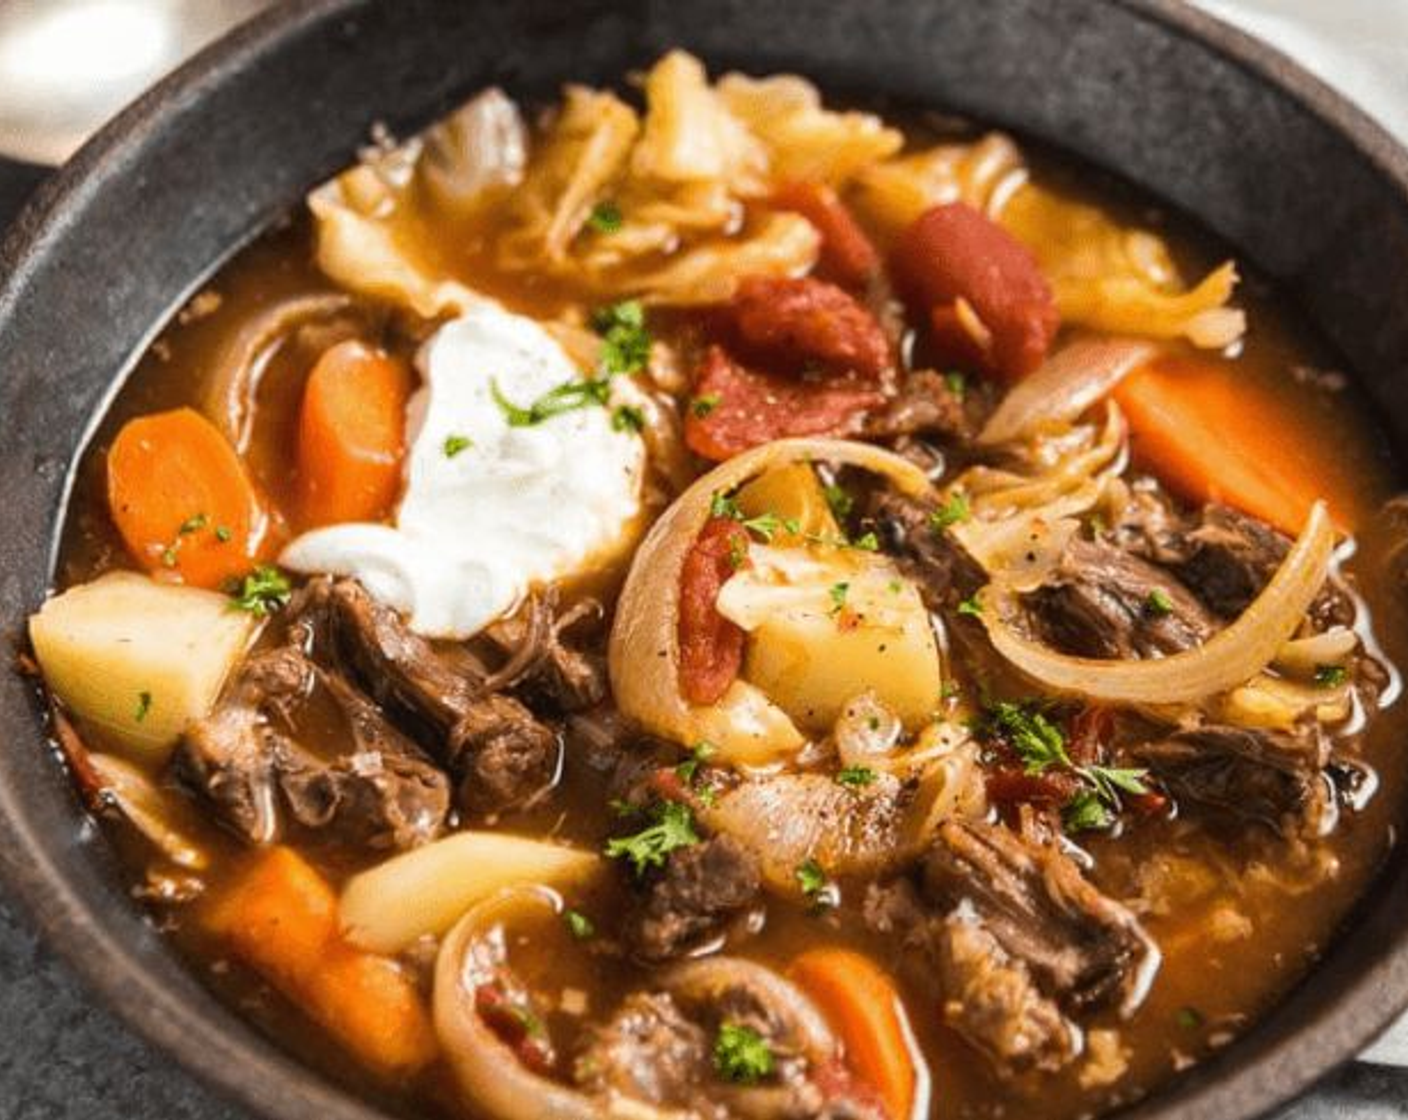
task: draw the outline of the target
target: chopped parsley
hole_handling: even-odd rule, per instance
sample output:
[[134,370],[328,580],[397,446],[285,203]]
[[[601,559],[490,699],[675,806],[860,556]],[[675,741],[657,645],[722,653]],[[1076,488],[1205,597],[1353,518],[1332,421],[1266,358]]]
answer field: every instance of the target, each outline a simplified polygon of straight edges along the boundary
[[851,495],[838,485],[828,484],[823,487],[823,495],[828,506],[838,521],[844,522],[850,515],[854,507],[854,500]]
[[[868,767],[855,765],[842,768],[835,775],[835,781],[843,786],[853,789],[858,789],[873,784],[879,776],[876,771]],[[878,727],[878,718],[872,717],[872,728]]]
[[1092,789],[1082,789],[1073,796],[1062,811],[1062,822],[1066,831],[1070,833],[1107,829],[1111,823],[1111,816],[1098,794]]
[[648,868],[663,866],[667,856],[676,850],[698,843],[700,838],[694,827],[693,815],[687,806],[676,802],[663,802],[656,805],[652,813],[655,822],[634,835],[612,839],[606,844],[605,853],[609,858],[623,858],[629,862],[636,875],[642,875]]
[[687,783],[693,783],[701,766],[715,753],[717,748],[711,743],[705,740],[701,740],[691,749],[690,757],[675,767],[675,772],[680,779]]
[[572,936],[578,940],[587,940],[595,936],[596,930],[594,923],[584,914],[574,909],[566,909],[563,914],[563,920]]
[[232,595],[233,607],[250,613],[258,617],[264,617],[287,605],[292,593],[292,587],[287,577],[276,567],[269,565],[261,565],[243,579]]
[[860,537],[850,542],[850,547],[859,550],[871,552],[875,552],[879,551],[880,545],[877,535],[872,531],[868,531]]
[[593,326],[603,339],[596,376],[582,380],[571,380],[553,387],[525,406],[508,400],[494,379],[490,381],[491,396],[511,428],[536,426],[555,416],[596,405],[605,406],[610,398],[610,380],[616,376],[636,373],[645,368],[649,358],[651,338],[644,322],[644,308],[638,301],[630,300],[598,309],[593,316]]
[[442,447],[445,458],[452,459],[473,446],[473,439],[461,434],[450,434],[445,437]]
[[699,419],[705,418],[713,412],[721,402],[721,395],[716,392],[699,395],[694,398],[690,406],[692,414]]
[[794,518],[781,518],[770,510],[751,518],[747,516],[734,497],[723,492],[715,492],[711,499],[710,512],[713,517],[735,520],[746,530],[755,535],[765,543],[770,543],[781,528],[794,535],[800,531],[800,522]]
[[1147,771],[1143,769],[1109,767],[1091,764],[1077,768],[1079,773],[1089,781],[1104,802],[1118,804],[1118,793],[1123,792],[1139,796],[1151,792],[1143,779],[1147,777]]
[[620,405],[612,412],[612,427],[615,432],[639,432],[643,430],[646,424],[645,414],[639,407],[631,405]]
[[1180,1027],[1186,1030],[1195,1030],[1201,1028],[1205,1022],[1205,1017],[1196,1007],[1186,1006],[1177,1011],[1177,1022]]
[[617,204],[612,201],[607,200],[599,203],[593,208],[586,222],[587,226],[597,233],[614,233],[620,230],[623,222],[622,212]]
[[930,526],[935,533],[939,533],[952,526],[967,520],[972,515],[967,495],[960,491],[954,491],[948,498],[943,506],[930,513]]
[[850,586],[848,582],[843,581],[833,584],[829,589],[828,594],[832,604],[832,608],[829,613],[833,616],[839,614],[845,606]]
[[957,697],[961,692],[961,687],[956,681],[952,680],[944,681],[941,686],[939,694],[941,700],[946,701]]
[[722,1079],[739,1084],[752,1085],[772,1074],[775,1068],[775,1059],[769,1044],[756,1030],[738,1023],[724,1022],[720,1026],[714,1045],[713,1056],[715,1070]]
[[232,531],[228,526],[220,525],[215,528],[214,533],[217,540],[222,543],[226,543],[232,539]]
[[986,733],[1005,742],[1020,758],[1028,775],[1039,775],[1052,765],[1074,768],[1065,748],[1065,737],[1059,728],[1033,703],[998,701],[987,706],[983,722]]
[[604,338],[599,360],[600,376],[605,379],[619,375],[636,373],[644,369],[649,361],[651,337],[645,326],[643,305],[637,300],[628,300],[598,309],[593,315],[593,328]]
[[160,560],[163,566],[170,568],[176,567],[178,562],[178,545],[175,544],[165,547],[160,556]]
[[944,384],[951,394],[961,401],[966,397],[967,387],[966,377],[962,372],[954,370],[944,374]]
[[981,617],[981,604],[977,596],[973,595],[966,598],[959,603],[957,607],[957,614],[972,617]]
[[134,717],[136,722],[141,723],[146,719],[152,707],[153,701],[152,693],[149,691],[144,690],[139,692]]
[[199,513],[189,518],[181,524],[177,532],[181,536],[189,535],[198,531],[207,525],[209,520],[207,515],[203,513]]
[[1165,591],[1160,588],[1154,588],[1149,593],[1144,604],[1145,613],[1158,617],[1165,616],[1171,613],[1173,609],[1173,602]]
[[814,899],[818,897],[825,888],[827,883],[827,877],[820,864],[814,859],[809,859],[796,867],[794,876],[802,892],[808,897]]
[[1325,688],[1337,687],[1345,683],[1348,675],[1345,666],[1330,664],[1323,664],[1316,667],[1314,675],[1314,681],[1316,685]]

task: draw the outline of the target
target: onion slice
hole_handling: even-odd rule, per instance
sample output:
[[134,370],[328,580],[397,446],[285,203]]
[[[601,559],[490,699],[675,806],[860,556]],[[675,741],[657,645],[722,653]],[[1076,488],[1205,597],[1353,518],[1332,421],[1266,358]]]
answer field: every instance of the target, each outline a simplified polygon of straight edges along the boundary
[[[759,765],[802,746],[802,737],[788,718],[747,682],[737,680],[721,702],[711,707],[692,707],[680,692],[678,625],[681,569],[686,556],[710,516],[713,495],[727,493],[768,470],[801,461],[818,461],[855,466],[886,476],[903,492],[914,496],[932,491],[924,471],[899,456],[869,444],[841,440],[801,438],[774,441],[734,457],[698,479],[660,516],[636,553],[619,600],[608,649],[610,680],[619,710],[652,734],[688,745],[706,739],[717,747],[722,759]],[[736,703],[747,707],[734,720],[732,710]]]
[[1080,339],[1065,347],[1009,393],[987,422],[977,439],[978,444],[992,446],[1032,435],[1051,425],[1071,422],[1104,397],[1126,376],[1156,354],[1156,348],[1149,343],[1118,338]]
[[1315,502],[1303,531],[1265,589],[1238,619],[1199,648],[1161,659],[1113,661],[1074,657],[1058,653],[1018,633],[1010,621],[1017,613],[1012,591],[992,584],[981,593],[981,616],[994,647],[1015,667],[1051,691],[1115,703],[1190,703],[1244,684],[1267,666],[1299,626],[1306,611],[1326,578],[1334,549],[1334,533],[1323,501]]

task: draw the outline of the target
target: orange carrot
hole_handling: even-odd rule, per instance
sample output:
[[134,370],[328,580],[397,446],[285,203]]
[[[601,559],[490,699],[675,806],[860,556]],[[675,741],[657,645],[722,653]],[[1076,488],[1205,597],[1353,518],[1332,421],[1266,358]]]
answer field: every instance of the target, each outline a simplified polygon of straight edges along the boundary
[[308,527],[340,522],[381,520],[389,511],[399,490],[405,433],[405,407],[412,390],[411,374],[404,363],[358,340],[347,340],[324,351],[307,379],[300,417],[298,455],[300,517]]
[[844,286],[859,287],[868,282],[879,269],[879,256],[872,243],[832,188],[824,184],[795,182],[781,186],[770,200],[776,208],[798,213],[814,226],[822,238],[821,255],[821,270],[827,277]]
[[886,972],[864,955],[840,948],[820,948],[807,951],[794,960],[789,970],[792,979],[811,997],[842,1040],[851,1072],[876,1090],[890,1120],[909,1120],[914,1107],[919,1077],[902,1018],[903,1010],[898,992]]
[[1305,430],[1277,393],[1227,364],[1167,356],[1131,373],[1113,393],[1129,422],[1134,461],[1177,493],[1195,502],[1219,501],[1255,516],[1292,536],[1299,534],[1314,500],[1324,497],[1339,528],[1352,532],[1360,510],[1355,485],[1337,460],[1338,450]]
[[260,544],[265,522],[258,497],[234,449],[208,420],[188,407],[135,418],[121,428],[107,455],[108,498],[111,514],[127,547],[142,566],[152,572],[208,589],[247,572]]
[[431,1062],[437,1046],[428,1015],[412,981],[393,960],[355,949],[341,938],[334,891],[316,870],[289,847],[275,847],[266,852],[205,911],[205,926],[228,943],[232,951],[367,1063],[387,1073],[415,1070]]

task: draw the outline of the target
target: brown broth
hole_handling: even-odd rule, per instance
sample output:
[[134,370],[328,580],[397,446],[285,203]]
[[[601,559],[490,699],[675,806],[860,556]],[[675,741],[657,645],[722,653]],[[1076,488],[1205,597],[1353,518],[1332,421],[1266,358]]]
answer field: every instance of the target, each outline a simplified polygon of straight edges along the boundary
[[[1147,1003],[1129,1025],[1106,1018],[1092,1026],[1119,1030],[1129,1070],[1113,1087],[1083,1087],[1074,1073],[1003,1084],[964,1042],[942,1025],[930,967],[868,929],[849,905],[821,917],[795,904],[772,899],[762,932],[737,947],[749,956],[780,966],[812,944],[847,944],[866,951],[895,970],[933,1075],[933,1117],[948,1120],[1009,1116],[1078,1117],[1141,1095],[1250,1025],[1295,983],[1323,950],[1387,853],[1405,791],[1400,749],[1408,733],[1408,707],[1400,703],[1375,718],[1362,742],[1361,759],[1379,778],[1378,790],[1361,813],[1345,813],[1335,833],[1294,856],[1284,845],[1254,831],[1224,837],[1185,820],[1141,822],[1121,834],[1089,841],[1093,880],[1115,898],[1130,898],[1154,860],[1185,856],[1189,867],[1221,869],[1202,884],[1186,883],[1182,905],[1145,919],[1165,958]],[[233,260],[210,285],[219,305],[174,319],[116,399],[80,467],[61,549],[58,582],[63,587],[129,563],[106,511],[102,456],[120,425],[134,415],[197,401],[219,355],[251,317],[282,298],[332,290],[312,264],[309,227],[299,218],[270,233]],[[1264,285],[1252,280],[1239,295],[1252,327],[1236,365],[1241,376],[1272,386],[1298,419],[1287,439],[1333,443],[1359,485],[1365,508],[1378,508],[1398,483],[1387,448],[1353,391],[1333,392],[1287,372],[1333,364]],[[162,922],[193,969],[224,999],[295,1054],[352,1088],[408,1114],[456,1115],[442,1069],[408,1085],[380,1085],[261,981],[225,958],[187,908],[161,908]],[[598,1013],[646,977],[639,968],[570,941],[561,930],[542,929],[515,950],[516,961],[543,993],[580,988]],[[260,389],[258,425],[249,458],[260,486],[275,504],[287,504],[292,475],[289,451],[306,357],[283,354],[273,359]],[[1368,519],[1345,569],[1366,603],[1387,660],[1408,665],[1408,606],[1387,565],[1399,538],[1382,518]],[[473,230],[453,239],[411,224],[400,235],[517,310],[545,317],[572,303],[579,294],[495,272]],[[551,834],[597,847],[613,827],[600,777],[570,757],[558,795],[547,808],[500,822],[504,829]],[[1037,171],[1091,201],[1150,220],[1148,204],[1105,184],[1085,170],[1047,161]],[[1211,244],[1186,222],[1157,220],[1190,273],[1217,257]],[[306,852],[336,883],[376,859],[310,843]],[[214,889],[249,857],[212,825],[201,837],[218,855],[209,882]],[[622,900],[610,888],[566,892],[570,904],[605,921]],[[148,853],[120,828],[112,830],[138,881],[142,879]],[[1221,941],[1212,934],[1229,906],[1250,923],[1247,935]],[[1328,858],[1337,868],[1312,888],[1315,905],[1300,905],[1294,891],[1315,878],[1307,868]],[[340,732],[332,719],[307,729],[310,739],[334,741]],[[561,1049],[570,1049],[570,1019],[557,1016]],[[601,575],[608,590],[620,572]]]

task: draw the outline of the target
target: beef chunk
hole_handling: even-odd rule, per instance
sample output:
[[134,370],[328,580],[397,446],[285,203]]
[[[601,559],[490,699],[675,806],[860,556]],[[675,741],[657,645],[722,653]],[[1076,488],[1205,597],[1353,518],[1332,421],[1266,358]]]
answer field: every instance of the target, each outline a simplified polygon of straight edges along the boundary
[[881,489],[869,498],[866,521],[873,524],[885,551],[894,557],[904,574],[917,585],[928,609],[933,610],[955,606],[957,602],[977,591],[987,580],[981,566],[947,533],[934,529],[932,518],[939,506]]
[[1000,1070],[1016,1075],[1034,1069],[1050,1072],[1058,1071],[1075,1056],[1076,1033],[1054,1001],[1041,993],[1025,963],[1011,956],[970,910],[961,909],[942,920],[935,937],[945,1021],[989,1057]]
[[972,438],[973,432],[966,415],[963,396],[952,388],[941,374],[930,369],[912,372],[901,385],[898,394],[882,408],[867,417],[863,433],[868,438],[885,441],[917,436],[937,438],[943,441],[966,441]]
[[[442,828],[448,809],[448,784],[444,776],[364,698],[334,674],[319,669],[297,647],[286,646],[249,658],[210,715],[192,725],[172,759],[178,778],[210,802],[224,823],[252,843],[268,843],[280,835],[282,808],[301,825],[358,846],[401,849],[434,838]],[[289,733],[296,711],[317,688],[325,689],[346,720],[353,748],[346,756],[327,762],[301,749]]]
[[329,765],[287,750],[280,767],[279,787],[291,816],[306,828],[326,830],[346,843],[377,849],[405,849],[437,837],[450,808],[447,778],[369,702],[336,674],[322,673],[320,679],[341,710],[352,732],[353,748],[350,754]]
[[756,899],[760,890],[759,868],[753,856],[731,837],[722,836],[673,852],[661,874],[650,883],[642,900],[627,920],[624,936],[636,955],[647,961],[658,963],[678,956],[721,930],[726,923]]
[[396,611],[376,601],[356,582],[344,579],[311,592],[305,610],[324,641],[331,641],[336,657],[350,669],[377,700],[406,717],[456,780],[458,804],[472,812],[486,814],[527,806],[554,785],[561,756],[560,735],[515,698],[488,690],[487,674],[475,658],[441,652],[409,629]]
[[1328,762],[1328,745],[1318,725],[1308,725],[1295,735],[1227,726],[1208,725],[1134,747],[1129,752],[1138,763],[1148,767],[1175,797],[1242,820],[1257,821],[1278,829],[1318,811],[1329,793],[1319,775]]
[[1266,585],[1289,550],[1290,542],[1281,534],[1258,520],[1224,506],[1211,504],[1203,509],[1201,523],[1187,535],[1183,556],[1172,566],[1180,578],[1216,613],[1228,618],[1241,614]]
[[698,1098],[700,1082],[711,1075],[711,1040],[703,1028],[685,1016],[668,993],[637,992],[627,997],[609,1021],[592,1031],[574,1069],[580,1086],[592,1093],[612,1093],[656,1105],[669,1105]]
[[1034,628],[1044,641],[1066,653],[1093,658],[1124,659],[1169,655],[1201,645],[1217,628],[1217,622],[1185,588],[1161,569],[1112,545],[1075,539],[1070,543],[1050,582],[1023,598]]
[[1133,915],[1089,883],[1072,860],[1053,844],[999,825],[953,820],[943,825],[923,871],[925,895],[950,913],[967,908],[1012,958],[1026,963],[1042,990],[1053,997],[1070,1014],[1114,1004],[1124,1013],[1131,1013],[1142,997],[1140,969],[1157,952]]
[[207,800],[227,826],[252,843],[267,843],[276,838],[280,830],[276,794],[280,760],[288,752],[285,738],[268,724],[267,711],[288,706],[312,690],[313,666],[296,650],[288,647],[250,657],[227,687],[218,704],[207,717],[193,723],[173,753],[172,766],[178,780]]
[[489,682],[490,687],[521,689],[530,700],[564,712],[582,712],[598,704],[606,695],[606,664],[600,653],[589,653],[566,643],[564,634],[589,621],[599,621],[603,616],[602,606],[595,600],[585,599],[560,616],[557,612],[557,598],[554,591],[533,598],[524,610],[489,627],[485,635],[509,656]]
[[1000,825],[952,820],[943,825],[923,870],[923,895],[937,914],[930,927],[931,943],[943,974],[948,1022],[1008,1073],[1057,1068],[1073,1057],[1073,1033],[1067,1018],[1112,1005],[1123,1015],[1131,1014],[1143,999],[1148,970],[1157,965],[1157,950],[1128,909],[1102,895],[1052,842],[1037,838],[1029,818],[1022,834]]

